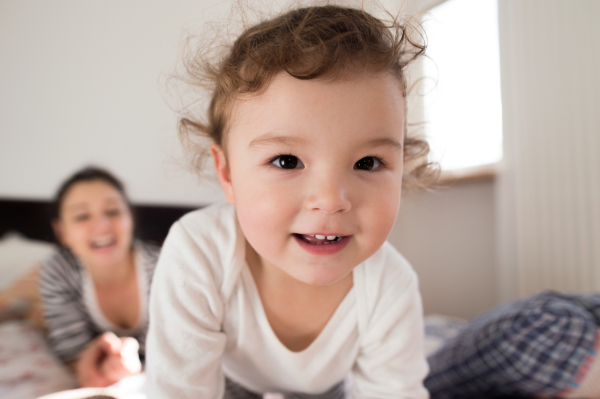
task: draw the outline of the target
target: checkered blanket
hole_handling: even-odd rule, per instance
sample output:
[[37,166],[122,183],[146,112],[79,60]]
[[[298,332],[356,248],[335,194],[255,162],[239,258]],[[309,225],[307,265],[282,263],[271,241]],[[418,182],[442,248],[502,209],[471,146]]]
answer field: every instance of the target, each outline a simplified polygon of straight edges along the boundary
[[600,295],[563,295],[552,292],[544,292],[533,297],[499,307],[475,319],[466,325],[457,336],[428,358],[431,370],[425,382],[432,399],[473,398],[505,396],[520,397],[560,397],[577,387],[594,357],[598,346],[597,330],[600,323]]

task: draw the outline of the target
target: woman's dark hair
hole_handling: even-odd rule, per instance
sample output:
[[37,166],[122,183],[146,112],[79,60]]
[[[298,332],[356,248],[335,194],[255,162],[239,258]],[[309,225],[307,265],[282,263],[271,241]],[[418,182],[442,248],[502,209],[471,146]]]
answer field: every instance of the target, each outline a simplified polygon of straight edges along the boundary
[[51,208],[51,220],[59,219],[61,207],[67,192],[75,185],[79,183],[86,182],[101,181],[107,183],[119,191],[125,200],[131,210],[131,206],[127,196],[122,182],[109,172],[101,168],[90,166],[78,171],[62,183],[56,195]]

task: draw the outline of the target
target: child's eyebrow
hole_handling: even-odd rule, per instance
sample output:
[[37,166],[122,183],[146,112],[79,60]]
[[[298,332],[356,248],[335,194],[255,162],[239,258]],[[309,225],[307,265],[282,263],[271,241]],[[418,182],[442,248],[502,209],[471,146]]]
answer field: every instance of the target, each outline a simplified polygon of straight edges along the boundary
[[248,148],[253,148],[271,144],[296,145],[302,145],[307,143],[307,140],[300,137],[287,136],[273,135],[268,133],[254,139],[249,143]]
[[[264,135],[252,140],[248,146],[250,149],[271,144],[296,145],[302,145],[307,143],[307,140],[300,137],[286,136],[280,136],[269,134]],[[369,147],[390,147],[395,150],[402,150],[402,145],[395,138],[389,137],[370,139],[363,144]]]
[[365,145],[371,147],[380,147],[382,146],[386,147],[390,147],[393,149],[397,150],[401,150],[402,149],[402,145],[399,141],[394,138],[388,137],[381,137],[383,138],[378,138],[369,140],[365,142]]

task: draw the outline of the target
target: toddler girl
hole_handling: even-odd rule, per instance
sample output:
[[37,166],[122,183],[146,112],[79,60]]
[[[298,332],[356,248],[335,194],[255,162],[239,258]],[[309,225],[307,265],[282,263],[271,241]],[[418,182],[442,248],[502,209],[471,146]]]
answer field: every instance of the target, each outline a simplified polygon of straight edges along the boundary
[[348,393],[357,398],[427,398],[422,382],[428,370],[423,350],[422,308],[417,279],[409,264],[386,240],[397,216],[403,179],[415,183],[428,174],[429,165],[423,160],[418,167],[403,172],[405,161],[427,155],[427,143],[406,137],[405,66],[424,51],[424,46],[411,41],[405,27],[394,21],[389,26],[362,10],[333,6],[322,6],[296,9],[246,30],[216,67],[203,66],[201,59],[191,63],[193,77],[212,75],[215,84],[206,124],[191,118],[181,119],[182,132],[207,134],[213,141],[210,151],[228,203],[214,205],[186,215],[172,227],[162,251],[152,289],[147,369],[149,398],[186,398],[259,397],[270,391],[290,397],[342,398]]

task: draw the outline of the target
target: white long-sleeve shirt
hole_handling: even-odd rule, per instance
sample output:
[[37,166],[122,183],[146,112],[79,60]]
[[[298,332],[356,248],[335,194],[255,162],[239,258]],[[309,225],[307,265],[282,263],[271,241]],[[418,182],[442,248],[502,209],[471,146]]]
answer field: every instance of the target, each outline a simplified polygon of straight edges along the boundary
[[292,352],[279,341],[269,324],[251,273],[245,261],[245,239],[236,221],[235,208],[228,204],[218,204],[186,215],[172,227],[163,247],[154,279],[150,303],[150,324],[147,347],[148,398],[222,398],[224,393],[224,376],[252,392],[294,392],[316,394],[324,392],[352,373],[351,395],[355,398],[427,398],[428,394],[422,383],[428,370],[423,348],[422,308],[416,275],[408,263],[389,243],[385,243],[376,253],[353,270],[353,286],[336,310],[324,329],[309,347],[299,352]]

